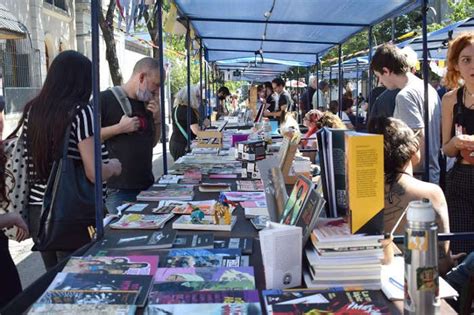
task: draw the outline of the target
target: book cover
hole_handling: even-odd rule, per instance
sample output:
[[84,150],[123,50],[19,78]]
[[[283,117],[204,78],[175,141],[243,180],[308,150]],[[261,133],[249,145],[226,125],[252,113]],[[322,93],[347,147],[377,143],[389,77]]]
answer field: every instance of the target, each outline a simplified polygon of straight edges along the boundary
[[28,313],[28,315],[48,315],[52,314],[59,315],[89,315],[93,314],[110,315],[134,315],[136,311],[136,305],[120,305],[98,304],[42,304],[34,303]]
[[199,248],[213,248],[214,240],[214,235],[211,233],[204,233],[200,234],[196,234],[192,235],[186,234],[187,235],[182,234],[178,234],[173,244],[173,252],[175,248],[176,249]]
[[243,238],[235,237],[232,237],[228,238],[219,238],[214,240],[214,247],[217,248],[240,249],[242,253],[243,254],[248,255],[252,254],[253,250],[253,238],[247,237],[241,237]]
[[210,256],[219,255],[236,256],[240,256],[242,253],[240,249],[236,248],[231,249],[227,248],[211,248],[207,249],[201,248],[191,248],[187,249],[172,249],[164,253],[168,256],[172,257],[177,256]]
[[194,281],[215,282],[223,281],[238,282],[244,282],[255,285],[254,272],[253,267],[231,267],[229,268],[158,268],[154,278],[155,282],[167,282],[171,281],[178,282]]
[[201,314],[220,315],[225,314],[234,315],[247,314],[258,315],[262,314],[260,303],[222,303],[206,304],[169,304],[151,305],[147,306],[147,315],[170,315],[193,314]]
[[296,225],[302,227],[303,243],[303,248],[308,240],[312,232],[323,209],[325,204],[325,200],[313,189],[311,189],[308,196],[306,201],[296,222]]
[[181,304],[224,303],[260,303],[258,290],[249,290],[239,291],[229,290],[227,291],[208,291],[186,292],[179,292],[175,293],[151,291],[149,298],[149,304]]
[[237,190],[240,191],[248,192],[249,191],[262,191],[264,190],[264,186],[262,181],[260,180],[239,180],[241,181],[237,181]]
[[296,224],[296,222],[306,202],[310,192],[313,188],[312,182],[308,179],[302,176],[299,176],[297,181],[294,185],[291,193],[288,199],[284,209],[283,214],[280,220],[280,223],[290,225]]
[[195,201],[187,203],[182,204],[175,207],[172,212],[175,214],[180,215],[187,214],[185,215],[190,215],[195,208],[199,208],[205,215],[213,215],[214,213],[214,206],[216,202],[215,200],[207,200],[205,201]]
[[132,250],[145,249],[143,250],[153,249],[170,248],[172,247],[176,237],[176,231],[170,230],[168,231],[156,231],[151,234],[143,234],[128,236],[108,234],[101,240],[98,243],[94,248],[107,250],[114,249]]
[[150,201],[171,200],[182,200],[189,201],[193,199],[194,195],[194,190],[192,185],[167,185],[167,188],[162,190],[152,190],[144,191],[140,192],[137,196],[137,201]]
[[241,256],[235,255],[236,256],[231,256],[224,254],[215,254],[217,255],[197,256],[168,256],[164,258],[162,263],[160,267],[169,268],[189,268],[212,267],[216,268],[221,267],[237,267],[241,266]]
[[202,192],[219,192],[230,191],[231,189],[230,184],[226,183],[203,183],[199,185],[199,191]]
[[382,315],[397,314],[401,314],[395,306],[387,300],[383,294],[378,290],[339,291],[297,290],[290,290],[286,291],[278,290],[263,290],[263,297],[268,313],[276,315],[321,313],[340,314],[378,314]]
[[88,257],[71,257],[64,268],[62,272],[71,273],[82,273],[105,274],[117,274],[140,275],[154,275],[158,266],[159,257],[155,256],[125,256],[121,257],[117,256],[113,257],[104,256],[96,257],[90,256]]
[[227,200],[236,202],[249,201],[264,201],[266,200],[265,193],[263,192],[225,192],[223,194]]
[[173,217],[173,214],[166,214],[160,215],[156,214],[150,215],[152,214],[137,214],[125,214],[116,222],[109,225],[113,229],[159,229],[163,227],[165,223]]
[[190,215],[183,215],[174,221],[172,225],[173,229],[194,230],[200,230],[223,231],[231,231],[237,220],[237,216],[232,216],[231,220],[231,224],[214,224],[214,220],[212,216],[206,216],[198,223],[193,223]]
[[346,184],[348,191],[348,202],[350,213],[350,225],[351,233],[383,234],[384,183],[384,144],[382,135],[367,134],[352,132],[345,133],[346,153],[346,165],[347,173]]
[[248,281],[231,281],[225,280],[227,281],[210,282],[212,281],[178,281],[180,282],[173,281],[161,282],[153,284],[153,290],[160,292],[179,292],[202,291],[213,291],[236,290],[255,290],[255,286],[254,282]]
[[154,276],[144,275],[126,275],[94,274],[76,274],[60,272],[55,277],[47,290],[39,300],[38,303],[44,303],[48,304],[55,303],[62,304],[79,303],[90,304],[96,303],[99,304],[133,304],[144,303],[146,297],[141,294],[147,294],[151,287]]
[[346,178],[345,155],[345,136],[346,130],[336,129],[328,129],[329,131],[332,143],[332,161],[334,173],[334,183],[336,203],[336,209],[338,216],[343,216],[347,215],[348,211],[348,207],[346,191]]

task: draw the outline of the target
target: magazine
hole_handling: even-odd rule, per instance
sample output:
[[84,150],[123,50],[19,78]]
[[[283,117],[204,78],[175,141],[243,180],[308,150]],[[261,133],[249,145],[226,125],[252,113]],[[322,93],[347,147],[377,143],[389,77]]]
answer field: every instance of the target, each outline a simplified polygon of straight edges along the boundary
[[151,201],[170,200],[180,200],[189,201],[193,199],[194,195],[194,190],[192,185],[167,185],[166,189],[160,190],[153,190],[143,191],[139,193],[137,197],[137,201]]
[[280,223],[290,225],[294,225],[306,203],[311,190],[313,189],[313,185],[311,181],[303,176],[299,176],[297,181],[294,186],[285,206],[283,214],[280,220]]
[[260,303],[220,303],[206,304],[173,304],[147,305],[147,315],[171,315],[194,314],[219,314],[240,315],[247,314],[258,315],[262,314]]
[[136,311],[136,305],[120,305],[98,304],[38,304],[34,303],[28,313],[28,315],[48,315],[52,314],[59,315],[89,315],[93,314],[108,315],[134,315]]
[[64,268],[62,272],[71,273],[83,273],[106,274],[117,274],[140,275],[154,275],[158,266],[159,256],[136,256],[110,257],[106,256],[94,257],[90,256],[88,257],[71,257]]
[[171,214],[155,215],[156,214],[151,215],[139,214],[125,214],[116,222],[109,225],[113,229],[158,229],[162,228],[167,221],[171,219],[175,215]]
[[152,233],[142,234],[136,234],[128,236],[110,234],[106,235],[102,240],[101,239],[95,247],[98,249],[103,249],[107,250],[112,249],[135,250],[141,249],[148,250],[153,249],[170,248],[172,247],[176,237],[176,232],[172,230],[167,231],[157,231]]
[[185,292],[170,293],[168,292],[161,292],[151,291],[149,298],[149,304],[191,304],[214,303],[260,303],[258,290],[245,290],[243,291],[207,291]]
[[182,234],[178,234],[173,244],[173,249],[186,249],[191,248],[189,249],[200,248],[213,248],[214,236],[212,233],[201,233],[203,234],[186,235]]
[[154,278],[155,283],[162,282],[181,282],[192,281],[215,282],[223,281],[240,282],[255,285],[254,272],[253,267],[241,267],[219,268],[158,268]]
[[232,216],[231,220],[231,224],[214,224],[214,218],[211,216],[205,216],[203,220],[200,221],[200,223],[193,223],[190,215],[183,215],[173,222],[173,229],[194,230],[203,230],[226,231],[231,231],[237,220],[237,216]]

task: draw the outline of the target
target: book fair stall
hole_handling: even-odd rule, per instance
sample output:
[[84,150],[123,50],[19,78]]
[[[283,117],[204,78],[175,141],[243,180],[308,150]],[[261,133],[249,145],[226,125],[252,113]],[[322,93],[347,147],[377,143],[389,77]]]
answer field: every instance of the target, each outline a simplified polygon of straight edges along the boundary
[[[260,114],[250,92],[248,113],[211,122],[211,127],[198,133],[195,142],[188,141],[189,151],[169,168],[164,154],[164,173],[150,188],[139,193],[137,198],[117,208],[119,214],[103,215],[101,175],[96,176],[96,227],[90,229],[91,241],[43,276],[7,306],[1,314],[274,314],[456,314],[445,300],[458,297],[458,293],[438,274],[436,258],[436,233],[431,229],[435,215],[428,200],[413,201],[407,209],[407,240],[392,231],[385,231],[383,218],[384,198],[384,140],[382,135],[321,127],[316,136],[318,165],[303,155],[298,147],[303,135],[293,129],[260,122]],[[369,1],[363,7],[353,1],[344,1],[345,9],[354,13],[349,22],[342,22],[340,9],[324,0],[325,7],[309,8],[310,14],[298,14],[305,1],[193,1],[175,0],[171,5],[187,26],[189,40],[192,32],[202,47],[198,50],[215,72],[259,61],[263,68],[245,72],[242,77],[250,80],[267,78],[294,65],[311,67],[330,48],[341,45],[351,36],[368,27],[370,35],[373,26],[383,20],[417,9],[426,10],[427,1]],[[98,63],[97,0],[92,2],[93,53]],[[98,68],[94,68],[94,95],[98,96]],[[205,91],[215,90],[207,81],[210,71],[206,64]],[[99,121],[100,105],[94,96],[95,120]],[[100,152],[100,131],[95,132],[95,151]],[[96,154],[96,174],[100,174],[101,156]],[[161,88],[162,118],[164,122],[164,92]],[[161,23],[161,0],[157,12]],[[162,151],[168,152],[165,140]],[[338,71],[342,74],[340,58]]]

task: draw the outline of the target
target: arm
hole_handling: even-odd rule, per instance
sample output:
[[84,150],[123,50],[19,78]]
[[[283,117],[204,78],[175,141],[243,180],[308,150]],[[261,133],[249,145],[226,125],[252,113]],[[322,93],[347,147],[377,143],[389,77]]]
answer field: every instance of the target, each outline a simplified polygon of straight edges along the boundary
[[111,138],[120,134],[134,132],[138,129],[140,125],[138,117],[129,117],[125,115],[123,115],[119,123],[111,126],[101,128],[101,138],[102,142],[103,142]]
[[15,226],[18,228],[16,239],[19,242],[29,237],[29,233],[28,228],[26,224],[22,218],[18,213],[11,212],[4,214],[0,215],[0,228],[6,228],[10,227]]
[[456,136],[452,137],[453,111],[454,105],[456,101],[456,93],[450,92],[443,97],[442,102],[442,142],[443,144],[442,149],[446,156],[452,157],[456,157],[459,153],[459,147],[458,149],[459,141],[459,137]]
[[[95,179],[94,160],[94,141],[93,137],[89,137],[78,143],[78,147],[84,167],[87,178],[94,184]],[[110,177],[121,174],[121,166],[120,162],[116,159],[111,159],[109,163],[105,164],[104,162],[102,165],[102,177],[104,181],[107,181]]]
[[190,128],[194,135],[198,135],[196,134],[200,131],[199,124],[192,124],[190,127]]

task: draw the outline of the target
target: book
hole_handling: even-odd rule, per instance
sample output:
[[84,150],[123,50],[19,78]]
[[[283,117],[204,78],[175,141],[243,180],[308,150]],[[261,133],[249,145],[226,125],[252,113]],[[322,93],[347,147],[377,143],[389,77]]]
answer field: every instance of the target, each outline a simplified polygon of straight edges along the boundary
[[348,132],[345,134],[346,168],[347,172],[346,185],[348,192],[348,202],[351,233],[383,234],[384,228],[383,212],[385,195],[384,168],[384,141],[382,135],[360,133],[354,132]]
[[242,254],[251,255],[253,251],[253,238],[249,237],[231,237],[227,238],[218,238],[214,240],[214,248],[219,249],[240,249],[242,253]]
[[165,257],[161,267],[168,268],[185,268],[192,267],[190,268],[211,267],[237,267],[242,266],[242,260],[240,255],[230,256],[225,254],[215,254],[217,255],[197,256],[169,256]]
[[310,192],[313,188],[312,182],[308,179],[302,176],[299,176],[297,181],[294,185],[291,193],[286,203],[283,213],[282,217],[280,219],[280,223],[290,225],[295,225],[300,214],[302,210],[307,202]]
[[153,282],[153,276],[149,275],[122,275],[100,274],[84,274],[64,273],[62,272],[57,274],[55,278],[43,296],[40,298],[39,303],[44,303],[48,304],[53,303],[80,304],[90,304],[94,302],[100,304],[135,304],[139,306],[144,306]]
[[199,185],[199,191],[202,192],[221,192],[230,191],[231,189],[230,184],[226,183],[203,183]]
[[302,243],[304,247],[308,240],[317,222],[326,202],[316,191],[315,189],[310,189],[306,202],[304,204],[296,221],[296,225],[302,228],[303,237],[303,241]]
[[240,191],[248,192],[249,191],[263,191],[264,189],[263,182],[260,180],[241,180],[237,181],[237,190]]
[[181,200],[188,201],[193,200],[194,194],[194,190],[192,185],[167,185],[166,189],[160,190],[152,190],[144,191],[140,192],[137,196],[137,201],[146,201],[150,202],[164,200]]
[[154,278],[155,283],[164,282],[197,282],[199,281],[208,283],[219,282],[224,282],[235,283],[235,288],[255,286],[254,270],[253,267],[239,267],[215,268],[209,267],[211,268],[158,268]]
[[261,230],[267,227],[267,224],[269,221],[270,220],[268,216],[257,216],[252,218],[251,217],[250,221],[255,228],[257,230]]
[[153,291],[166,292],[179,292],[202,291],[212,291],[235,290],[255,290],[255,284],[250,281],[232,281],[226,280],[224,281],[171,281],[155,283],[153,286]]
[[145,203],[136,203],[130,202],[125,204],[126,205],[125,209],[122,209],[122,212],[141,212],[146,208],[147,208],[149,204]]
[[205,215],[210,215],[214,214],[214,206],[216,202],[215,200],[206,200],[202,201],[196,201],[185,203],[180,204],[182,205],[178,205],[171,211],[175,214],[180,215],[185,214],[190,215],[195,208],[199,208]]
[[231,224],[214,224],[214,220],[213,216],[206,216],[198,223],[193,223],[190,215],[183,215],[173,222],[172,229],[195,230],[202,230],[225,231],[231,231],[235,224],[237,220],[237,216],[232,216],[231,220]]
[[40,304],[34,303],[27,314],[30,315],[48,315],[52,314],[59,315],[89,315],[93,314],[110,315],[134,315],[136,311],[136,305],[120,305],[98,304]]
[[71,257],[62,271],[68,273],[82,273],[105,274],[117,274],[140,275],[154,275],[158,266],[159,257],[155,256],[122,256],[124,257],[117,256],[113,257],[103,256],[96,257],[91,256],[87,257]]
[[260,216],[264,216],[269,217],[269,213],[267,208],[266,207],[264,208],[244,208],[244,212],[245,218],[249,219],[254,218]]
[[213,248],[214,244],[214,235],[211,233],[201,233],[203,234],[186,235],[182,234],[178,234],[173,244],[173,249],[183,249],[206,248]]
[[264,201],[266,200],[265,193],[263,192],[225,192],[223,194],[226,199],[230,201],[238,202],[247,201]]
[[396,307],[386,299],[380,291],[372,290],[364,290],[346,291],[337,290],[264,290],[262,293],[267,313],[276,315],[279,314],[330,314],[387,314],[401,314]]
[[183,176],[177,175],[162,175],[158,182],[160,184],[178,184],[178,183],[182,178],[183,180]]
[[220,303],[260,303],[259,294],[258,290],[246,290],[240,291],[228,290],[226,291],[207,291],[185,292],[169,293],[171,292],[160,292],[154,291],[150,292],[149,300],[149,304],[198,304],[207,303],[211,304]]
[[112,229],[161,229],[167,221],[171,219],[175,215],[171,214],[154,215],[142,214],[124,214],[117,222],[109,224]]
[[106,235],[103,239],[99,241],[97,247],[100,249],[112,249],[135,250],[143,249],[144,250],[170,248],[173,246],[174,241],[176,237],[176,231],[170,230],[168,231],[157,231],[150,234],[143,234],[126,237],[118,235],[110,234]]
[[163,304],[157,305],[155,304],[147,306],[147,315],[169,315],[192,314],[233,314],[231,315],[247,314],[258,315],[262,314],[260,303],[213,303],[211,304],[204,303],[200,304]]

